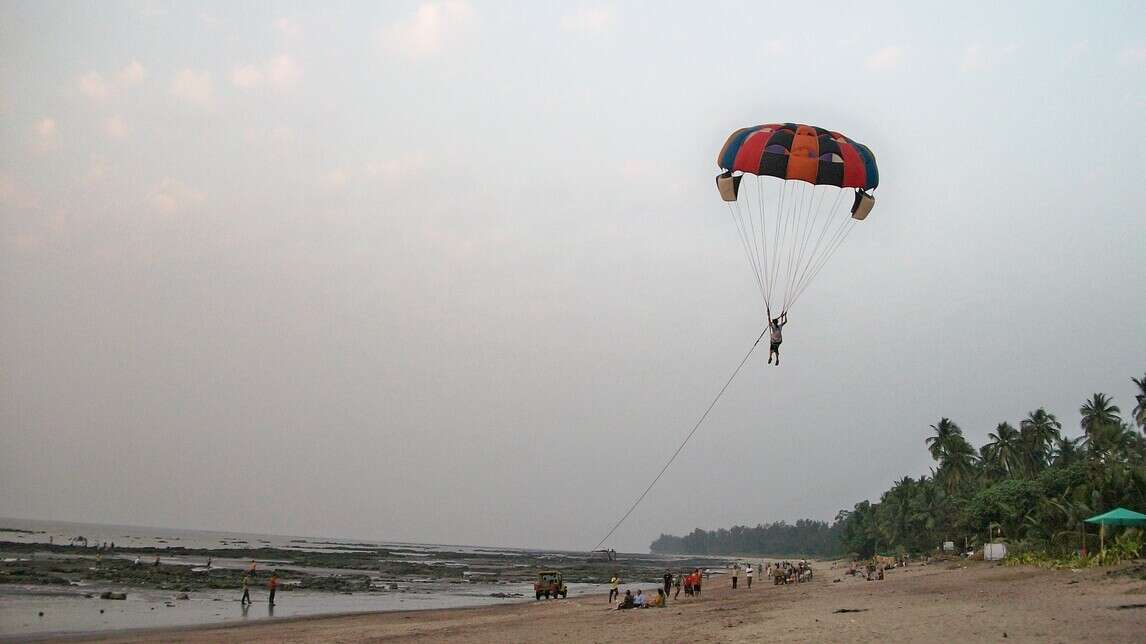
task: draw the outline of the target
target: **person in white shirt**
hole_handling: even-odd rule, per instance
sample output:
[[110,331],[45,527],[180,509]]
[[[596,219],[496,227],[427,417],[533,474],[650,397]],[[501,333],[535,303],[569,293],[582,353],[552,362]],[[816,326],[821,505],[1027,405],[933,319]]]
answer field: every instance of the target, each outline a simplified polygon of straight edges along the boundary
[[779,317],[771,318],[770,310],[768,312],[770,319],[769,327],[770,333],[770,349],[768,363],[771,364],[774,356],[776,366],[779,366],[779,349],[782,342],[782,329],[787,323],[787,313],[783,312]]

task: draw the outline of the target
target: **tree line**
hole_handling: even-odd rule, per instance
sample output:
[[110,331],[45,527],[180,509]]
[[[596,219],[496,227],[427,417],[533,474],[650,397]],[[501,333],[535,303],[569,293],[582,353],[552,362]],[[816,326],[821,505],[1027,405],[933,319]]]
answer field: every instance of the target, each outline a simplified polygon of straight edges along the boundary
[[1146,376],[1131,379],[1138,389],[1129,420],[1123,419],[1121,410],[1107,394],[1095,393],[1081,405],[1079,435],[1069,436],[1055,414],[1042,407],[1030,412],[1015,426],[1008,421],[998,423],[984,444],[976,450],[957,423],[946,416],[931,426],[925,445],[936,464],[928,476],[901,478],[874,503],[866,500],[838,513],[833,523],[809,520],[707,531],[698,528],[685,537],[662,535],[650,546],[654,553],[803,555],[820,556],[891,554],[932,552],[945,541],[974,545],[1001,537],[1015,548],[1065,555],[1082,545],[1082,519],[1121,506],[1141,511],[1146,509],[1146,420]]
[[653,553],[679,553],[712,555],[723,554],[733,554],[782,556],[798,554],[820,557],[832,557],[842,555],[841,524],[831,525],[827,522],[801,518],[793,525],[783,522],[760,524],[754,527],[743,526],[707,531],[697,528],[691,533],[682,537],[663,534],[651,544],[650,549]]

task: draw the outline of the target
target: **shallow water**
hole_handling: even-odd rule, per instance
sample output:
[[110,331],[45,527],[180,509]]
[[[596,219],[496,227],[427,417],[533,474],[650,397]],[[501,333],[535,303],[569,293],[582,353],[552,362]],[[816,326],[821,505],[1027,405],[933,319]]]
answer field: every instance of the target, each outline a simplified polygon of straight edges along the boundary
[[[267,603],[265,588],[251,588],[255,604],[244,610],[239,604],[240,592],[220,590],[190,592],[188,600],[177,600],[178,592],[139,588],[112,587],[81,582],[73,587],[0,585],[0,639],[18,639],[22,636],[202,624],[334,613],[432,609],[490,605],[511,602],[534,601],[531,582],[481,582],[481,573],[475,570],[472,583],[444,580],[400,580],[398,591],[389,589],[391,580],[376,579],[376,591],[348,594],[280,589],[273,612]],[[117,548],[176,547],[202,549],[267,547],[312,552],[343,552],[382,547],[392,552],[388,560],[407,560],[448,567],[465,565],[448,559],[424,560],[432,553],[485,554],[504,557],[538,551],[507,548],[376,542],[353,539],[316,538],[25,520],[0,518],[0,542],[69,544],[76,536],[86,537],[90,546],[114,542]],[[260,569],[298,570],[321,575],[361,573],[377,578],[377,571],[275,564],[272,560],[259,560]],[[206,562],[203,556],[163,555],[163,564],[202,567]],[[570,595],[607,592],[605,584],[569,583]],[[251,563],[248,559],[214,558],[212,567],[244,569]],[[102,600],[97,597],[106,589],[129,594],[126,600]],[[585,555],[574,553],[544,553],[547,559],[581,558]],[[490,597],[492,593],[521,594],[511,598]],[[137,555],[112,553],[104,555],[132,559]],[[150,556],[142,556],[143,563],[150,563]]]
[[[0,636],[5,639],[25,635],[95,631],[205,624],[336,613],[432,609],[491,605],[534,600],[530,584],[483,584],[475,583],[456,590],[433,588],[398,591],[345,594],[279,590],[274,608],[268,606],[266,590],[251,590],[254,604],[244,609],[240,604],[240,594],[226,591],[206,591],[191,593],[188,600],[174,599],[179,593],[141,589],[126,589],[127,600],[104,600],[97,598],[105,588],[97,586],[69,589],[0,585]],[[605,594],[604,586],[590,584],[570,584],[570,593],[574,595],[596,592]],[[492,592],[519,593],[524,597],[502,598],[488,596]]]

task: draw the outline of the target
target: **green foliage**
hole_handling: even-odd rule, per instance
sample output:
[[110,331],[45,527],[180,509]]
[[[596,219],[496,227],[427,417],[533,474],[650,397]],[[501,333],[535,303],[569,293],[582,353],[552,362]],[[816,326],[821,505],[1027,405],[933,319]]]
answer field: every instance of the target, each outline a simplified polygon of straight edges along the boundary
[[[1076,554],[1084,543],[1092,552],[1098,546],[1096,533],[1085,534],[1082,519],[1118,506],[1136,509],[1146,508],[1146,438],[1119,417],[1120,410],[1106,394],[1095,393],[1080,406],[1082,437],[1066,437],[1056,416],[1042,407],[1028,414],[1016,428],[1008,422],[999,423],[979,450],[974,450],[955,421],[945,417],[931,427],[925,446],[938,465],[929,477],[900,479],[875,503],[864,501],[837,516],[836,525],[844,550],[866,557],[877,551],[933,552],[945,541],[977,545],[999,534],[1013,547],[1007,564],[1027,563],[1061,567],[1084,567],[1139,557],[1142,553],[1142,532],[1127,530],[1107,543],[1106,551],[1082,558]],[[1136,397],[1135,424],[1146,420],[1142,410],[1146,400],[1146,376],[1133,380],[1143,392]]]
[[[651,546],[654,552],[704,554],[749,554],[835,556],[846,554],[866,558],[878,552],[935,552],[944,541],[977,545],[1000,534],[1014,552],[1006,560],[1008,564],[1026,563],[1056,567],[1082,567],[1125,560],[1142,556],[1143,532],[1127,530],[1108,542],[1106,551],[1081,558],[1077,553],[1084,544],[1091,552],[1098,546],[1096,533],[1083,531],[1083,519],[1116,507],[1146,509],[1146,439],[1119,416],[1120,410],[1106,394],[1095,393],[1080,406],[1082,436],[1066,437],[1056,416],[1042,407],[1028,413],[1017,426],[1000,422],[979,450],[974,449],[956,423],[945,416],[932,426],[924,444],[937,464],[930,476],[901,478],[874,503],[866,500],[838,513],[833,524],[803,519],[794,525],[779,523],[708,531],[697,529],[685,537],[662,535]],[[1140,390],[1134,410],[1134,422],[1146,428],[1146,378],[1133,380]]]
[[801,554],[809,556],[832,557],[842,555],[839,531],[842,527],[837,520],[838,528],[825,522],[803,519],[793,525],[782,522],[758,525],[754,527],[736,526],[731,528],[708,531],[698,528],[688,535],[681,537],[663,534],[649,546],[653,553],[723,554],[788,555]]
[[1033,518],[1032,514],[1037,512],[1039,499],[1043,496],[1042,486],[1036,481],[1017,479],[1008,479],[979,490],[970,500],[965,510],[971,518],[971,524],[989,527],[993,524],[1001,527],[1004,536],[1013,537],[1022,534],[1022,529],[1025,523]]

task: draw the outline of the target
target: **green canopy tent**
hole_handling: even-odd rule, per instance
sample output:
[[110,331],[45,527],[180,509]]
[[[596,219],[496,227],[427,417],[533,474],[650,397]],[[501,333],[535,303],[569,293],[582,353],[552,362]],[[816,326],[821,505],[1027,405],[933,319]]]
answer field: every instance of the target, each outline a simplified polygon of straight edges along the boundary
[[1085,519],[1085,523],[1097,524],[1100,525],[1100,547],[1104,549],[1104,536],[1105,526],[1109,525],[1120,526],[1133,526],[1146,525],[1146,514],[1136,512],[1120,507],[1108,512]]

